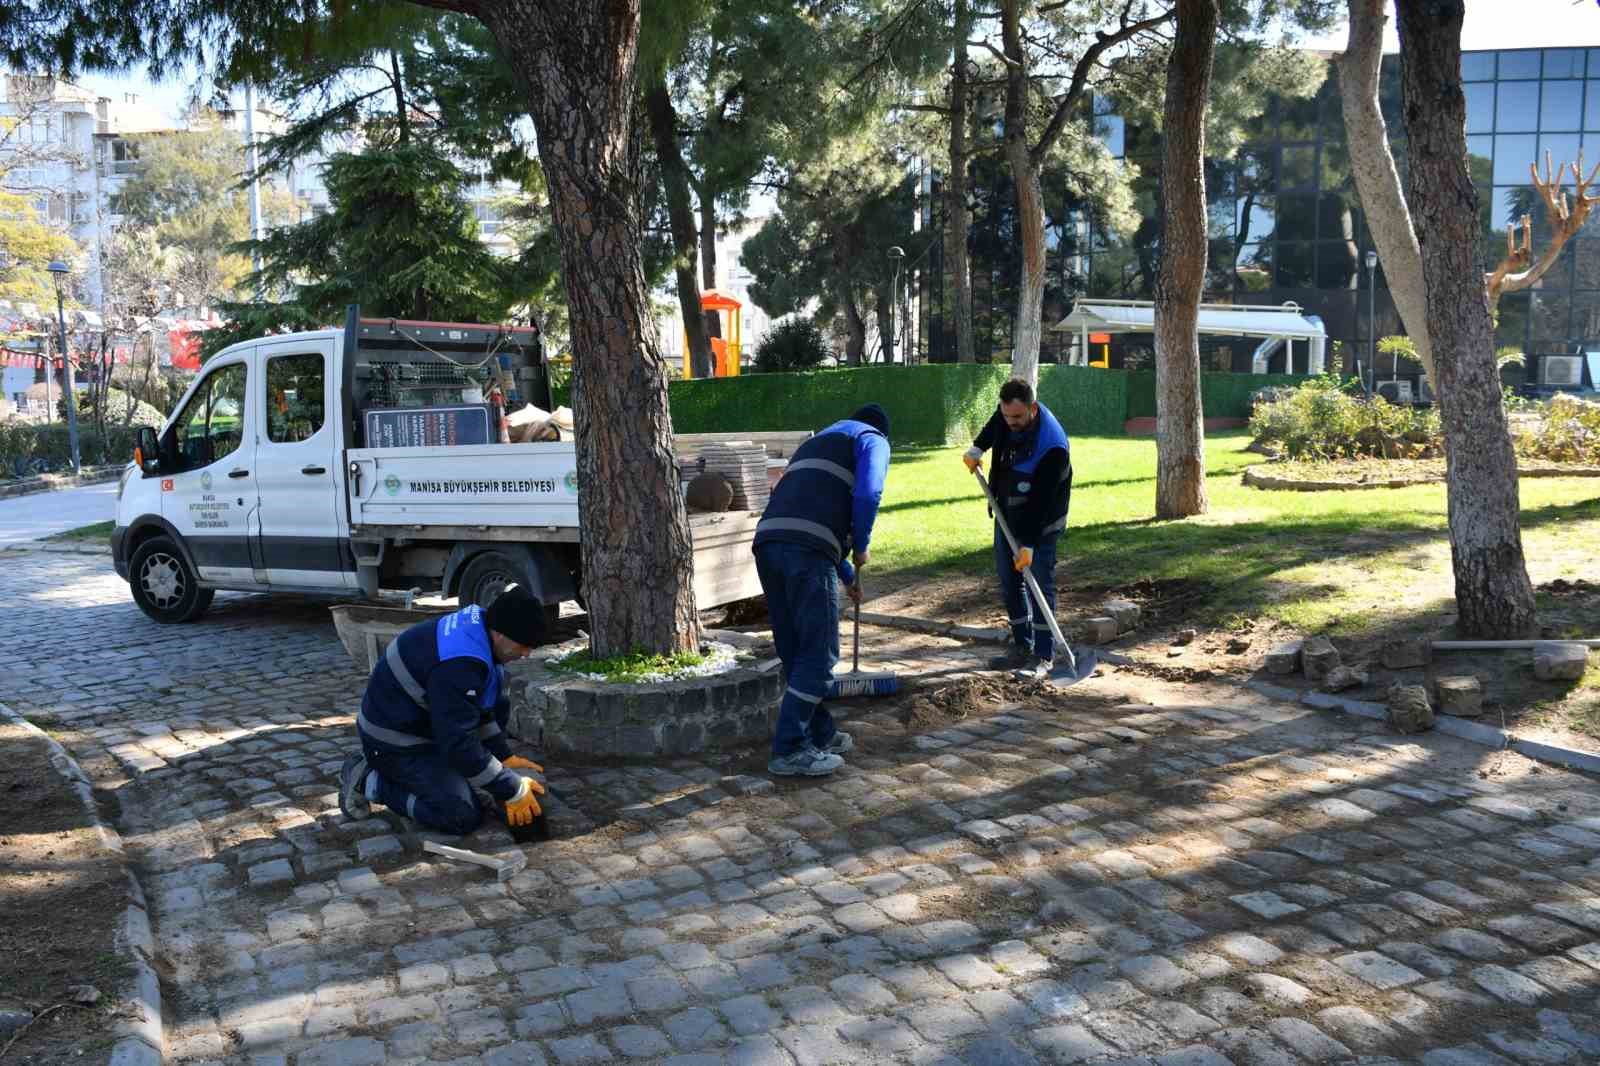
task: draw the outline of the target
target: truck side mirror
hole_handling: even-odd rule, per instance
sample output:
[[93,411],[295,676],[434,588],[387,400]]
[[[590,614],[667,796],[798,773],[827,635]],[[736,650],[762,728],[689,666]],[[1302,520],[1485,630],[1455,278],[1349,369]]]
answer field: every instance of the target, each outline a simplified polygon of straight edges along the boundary
[[134,462],[143,475],[150,476],[159,473],[160,462],[158,441],[154,428],[142,426],[136,429],[135,437]]

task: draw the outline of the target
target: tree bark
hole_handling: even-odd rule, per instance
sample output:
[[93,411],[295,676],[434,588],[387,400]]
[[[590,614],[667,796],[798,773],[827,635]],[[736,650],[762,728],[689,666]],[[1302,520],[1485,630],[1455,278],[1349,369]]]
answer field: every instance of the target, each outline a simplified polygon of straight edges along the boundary
[[1028,57],[1020,26],[1020,2],[1009,0],[1002,4],[1002,38],[1007,70],[1007,80],[1004,116],[1004,148],[1016,190],[1018,234],[1021,246],[1022,266],[1012,338],[1012,375],[1036,384],[1042,328],[1042,306],[1046,268],[1043,197],[1038,165],[1030,149],[1027,124],[1028,85]]
[[1503,405],[1484,275],[1477,260],[1478,197],[1466,163],[1465,100],[1460,77],[1460,35],[1465,9],[1460,0],[1398,0],[1405,120],[1409,148],[1409,202],[1427,291],[1427,332],[1434,357],[1446,449],[1448,511],[1460,635],[1471,637],[1514,639],[1532,634],[1536,628],[1535,605],[1520,538],[1517,470]]
[[687,170],[677,138],[677,117],[664,76],[656,78],[646,88],[645,101],[652,137],[658,159],[674,244],[674,268],[678,295],[693,376],[698,379],[710,378],[714,370],[696,270],[696,248],[698,241]]
[[1204,513],[1208,510],[1204,460],[1204,437],[1198,338],[1198,311],[1205,278],[1208,251],[1206,197],[1203,167],[1205,142],[1204,129],[1219,14],[1217,0],[1178,0],[1176,33],[1166,79],[1163,124],[1162,239],[1154,305],[1155,359],[1157,386],[1157,453],[1156,517],[1169,520]]
[[640,252],[642,233],[636,194],[639,172],[633,110],[639,98],[636,64],[640,23],[640,0],[603,0],[574,6],[538,0],[503,0],[474,11],[492,32],[530,105],[560,248],[575,356],[573,381],[583,582],[595,655],[609,656],[638,651],[669,653],[696,649],[700,635],[692,582],[692,546],[673,453],[665,364],[658,349]]
[[[1372,238],[1385,269],[1386,282],[1405,329],[1413,341],[1427,377],[1438,393],[1439,382],[1426,326],[1428,305],[1420,248],[1390,149],[1379,97],[1380,76],[1386,0],[1349,0],[1350,26],[1346,52],[1336,59],[1351,168]],[[1374,334],[1374,352],[1376,323],[1368,325]]]
[[969,117],[968,84],[969,77],[967,43],[972,26],[968,0],[955,0],[952,45],[953,57],[949,101],[949,160],[944,187],[945,215],[943,235],[945,267],[954,306],[947,312],[953,320],[958,363],[976,363],[976,357],[968,248],[969,213],[967,205],[967,174],[969,162],[967,138]]
[[898,348],[899,339],[896,334],[895,323],[891,298],[888,293],[880,289],[875,293],[875,312],[882,357],[885,364],[892,363]]
[[850,366],[861,366],[864,360],[866,341],[866,324],[857,304],[855,296],[847,276],[841,272],[837,277],[836,286],[839,301],[846,320],[847,339],[846,344],[846,363]]

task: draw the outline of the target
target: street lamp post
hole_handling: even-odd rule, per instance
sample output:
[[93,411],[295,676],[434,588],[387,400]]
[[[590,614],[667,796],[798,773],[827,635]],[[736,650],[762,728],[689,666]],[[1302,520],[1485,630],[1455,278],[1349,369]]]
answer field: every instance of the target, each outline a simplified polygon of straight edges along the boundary
[[69,353],[64,315],[63,280],[69,272],[68,266],[60,260],[54,260],[46,267],[53,277],[57,297],[60,346],[63,365],[64,389],[70,448],[74,474],[81,473],[81,469],[74,375]]
[[886,363],[894,363],[896,317],[899,312],[898,297],[900,274],[905,255],[904,248],[892,245],[887,254],[894,266],[894,273],[891,288],[891,296],[889,322],[889,336],[885,345]]
[[1365,260],[1368,276],[1369,300],[1369,315],[1368,319],[1370,352],[1369,353],[1369,371],[1375,383],[1376,377],[1376,347],[1377,343],[1375,314],[1376,270],[1378,259],[1377,251],[1369,249],[1365,254]]

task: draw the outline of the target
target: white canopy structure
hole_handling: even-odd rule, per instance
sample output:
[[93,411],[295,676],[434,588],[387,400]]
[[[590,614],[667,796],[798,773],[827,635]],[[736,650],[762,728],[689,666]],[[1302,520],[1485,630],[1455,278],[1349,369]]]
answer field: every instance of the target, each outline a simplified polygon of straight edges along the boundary
[[[1203,334],[1265,338],[1252,357],[1252,373],[1266,373],[1267,359],[1281,346],[1288,345],[1288,366],[1292,367],[1293,345],[1296,340],[1304,340],[1309,346],[1308,371],[1313,374],[1321,374],[1325,369],[1326,331],[1320,319],[1313,315],[1305,315],[1297,304],[1290,302],[1277,306],[1226,304],[1200,304],[1198,330]],[[1152,333],[1154,329],[1154,305],[1152,301],[1098,300],[1078,300],[1071,313],[1052,328],[1079,332],[1081,341],[1070,361],[1085,366],[1088,360],[1089,333]]]

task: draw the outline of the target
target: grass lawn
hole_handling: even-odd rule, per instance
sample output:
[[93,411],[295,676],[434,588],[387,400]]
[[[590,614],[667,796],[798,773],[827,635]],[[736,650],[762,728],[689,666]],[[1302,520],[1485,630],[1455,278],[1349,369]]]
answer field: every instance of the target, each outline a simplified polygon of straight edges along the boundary
[[80,527],[50,536],[44,539],[52,541],[104,541],[109,539],[114,526],[114,521],[106,521]]
[[[1183,579],[1209,586],[1196,620],[1225,625],[1231,616],[1269,617],[1308,632],[1346,633],[1393,623],[1397,615],[1423,616],[1448,609],[1453,595],[1443,484],[1393,489],[1308,493],[1258,490],[1240,484],[1240,473],[1263,458],[1247,451],[1248,435],[1241,431],[1207,437],[1209,514],[1179,522],[1154,521],[1156,446],[1150,438],[1080,438],[1073,440],[1074,490],[1058,575],[1064,585],[1116,587],[1144,580]],[[961,447],[898,450],[891,468],[873,546],[874,570],[893,573],[985,572],[992,566],[991,529],[978,488],[960,464]],[[1521,483],[1523,539],[1533,582],[1593,577],[1600,552],[1600,479],[1529,479]]]

